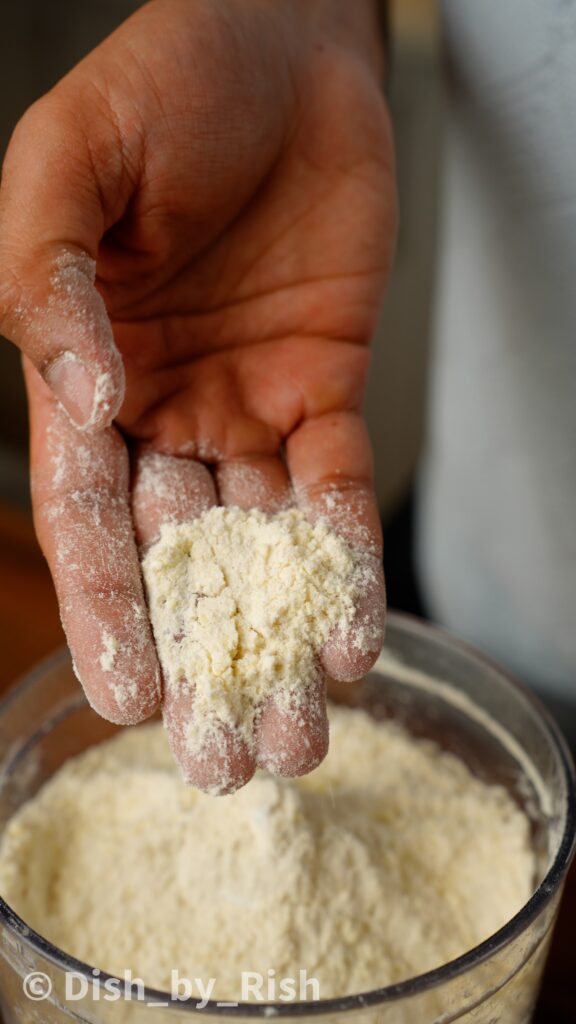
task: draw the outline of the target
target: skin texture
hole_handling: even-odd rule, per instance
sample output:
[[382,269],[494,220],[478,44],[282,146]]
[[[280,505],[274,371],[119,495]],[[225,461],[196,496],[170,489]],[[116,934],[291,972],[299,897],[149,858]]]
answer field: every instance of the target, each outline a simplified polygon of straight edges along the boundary
[[[145,605],[137,549],[154,541],[165,518],[186,519],[217,502],[275,510],[295,502],[311,516],[326,515],[351,544],[373,555],[377,580],[360,601],[383,626],[384,604],[379,517],[373,492],[371,450],[360,410],[372,334],[392,258],[396,223],[392,135],[381,91],[376,22],[370,0],[347,6],[338,0],[244,0],[241,5],[218,0],[155,0],[140,10],[29,110],[16,129],[5,162],[0,193],[0,330],[23,350],[30,406],[33,497],[36,530],[52,571],[75,667],[94,707],[108,719],[129,723],[147,718],[162,700],[160,675]],[[283,763],[286,775],[307,772],[324,756],[328,739],[322,693],[310,695],[316,709],[291,738],[272,706],[263,711],[256,761]],[[198,765],[182,748],[181,723],[194,712],[189,703],[166,696],[163,708],[174,750],[188,779],[204,788],[219,788],[219,758]],[[350,638],[335,637],[322,654],[324,668],[338,679],[359,678],[378,653],[357,651]],[[236,769],[234,787],[248,780],[256,765],[253,755],[226,737]],[[106,635],[119,639],[111,668],[101,656]],[[96,286],[82,253],[97,261]]]

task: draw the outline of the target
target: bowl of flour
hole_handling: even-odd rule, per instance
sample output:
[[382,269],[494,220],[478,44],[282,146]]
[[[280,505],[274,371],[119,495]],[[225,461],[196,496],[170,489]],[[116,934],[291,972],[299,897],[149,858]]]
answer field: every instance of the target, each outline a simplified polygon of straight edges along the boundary
[[385,648],[373,671],[359,684],[333,684],[330,689],[330,749],[326,760],[310,774],[293,780],[260,769],[242,790],[217,798],[183,784],[159,721],[121,730],[98,718],[79,693],[66,653],[56,656],[17,686],[0,708],[3,758],[0,785],[0,998],[5,1021],[166,1021],[198,1013],[225,1017],[326,1016],[334,1020],[358,1014],[382,1024],[435,1024],[450,1020],[528,1024],[574,841],[574,780],[562,738],[533,697],[463,645],[419,622],[390,615]]

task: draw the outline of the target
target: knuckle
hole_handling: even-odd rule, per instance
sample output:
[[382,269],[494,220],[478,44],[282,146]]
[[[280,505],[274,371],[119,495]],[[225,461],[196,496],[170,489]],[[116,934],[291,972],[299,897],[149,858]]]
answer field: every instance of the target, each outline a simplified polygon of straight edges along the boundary
[[18,319],[22,292],[20,277],[17,271],[8,264],[0,246],[0,332],[8,336],[12,333],[14,320]]

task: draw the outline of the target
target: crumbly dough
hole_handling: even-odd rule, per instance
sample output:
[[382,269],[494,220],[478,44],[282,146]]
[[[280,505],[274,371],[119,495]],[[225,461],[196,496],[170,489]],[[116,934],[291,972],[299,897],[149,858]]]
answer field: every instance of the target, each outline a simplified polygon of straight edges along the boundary
[[[284,713],[298,714],[307,702],[311,685],[319,678],[319,653],[331,634],[346,635],[353,621],[355,598],[365,588],[374,569],[369,561],[362,562],[325,522],[312,523],[296,508],[269,516],[257,510],[215,507],[193,520],[179,524],[164,524],[160,538],[143,558],[143,570],[155,639],[167,689],[189,691],[193,696],[193,716],[184,724],[188,749],[198,756],[221,724],[231,727],[253,749],[256,717],[270,697]],[[349,641],[367,649],[375,648],[369,622],[356,626]]]
[[0,892],[26,922],[63,949],[90,964],[120,975],[128,968],[155,988],[168,989],[173,968],[186,977],[216,978],[215,999],[239,998],[241,971],[265,972],[275,968],[278,977],[297,977],[301,967],[320,982],[321,998],[376,988],[434,968],[479,943],[511,918],[531,895],[535,868],[527,820],[503,789],[488,786],[472,776],[462,762],[428,742],[413,740],[396,724],[376,722],[362,711],[330,708],[332,748],[325,762],[306,778],[283,781],[262,772],[240,793],[217,801],[183,785],[169,753],[164,731],[157,724],[136,727],[68,762],[8,824],[0,850]]

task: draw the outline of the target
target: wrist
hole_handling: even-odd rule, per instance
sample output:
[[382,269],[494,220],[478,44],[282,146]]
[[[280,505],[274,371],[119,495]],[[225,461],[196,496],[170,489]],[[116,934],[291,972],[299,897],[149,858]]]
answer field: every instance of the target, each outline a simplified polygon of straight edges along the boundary
[[283,21],[289,23],[292,31],[302,46],[303,29],[315,35],[318,43],[327,38],[339,46],[355,50],[380,81],[384,81],[386,52],[384,27],[385,0],[253,0],[257,7],[268,15],[272,12]]
[[[378,77],[384,77],[386,51],[384,25],[385,4],[383,0],[307,0],[297,0],[297,4],[303,4],[318,26],[327,30],[341,42],[355,47],[369,63]],[[289,0],[293,5],[295,0]]]

